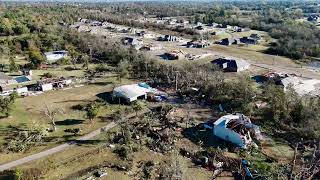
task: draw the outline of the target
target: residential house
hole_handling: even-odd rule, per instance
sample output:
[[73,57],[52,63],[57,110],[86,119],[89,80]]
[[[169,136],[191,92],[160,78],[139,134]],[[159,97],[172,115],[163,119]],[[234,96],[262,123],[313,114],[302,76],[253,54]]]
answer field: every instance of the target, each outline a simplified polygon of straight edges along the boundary
[[57,62],[57,61],[68,57],[68,51],[67,51],[61,50],[63,51],[56,51],[48,52],[44,53],[45,57],[46,57],[46,61],[49,63],[53,63]]
[[236,114],[234,115],[226,115],[219,118],[218,120],[214,121],[211,120],[207,122],[204,126],[208,129],[212,130],[212,133],[216,136],[237,146],[244,149],[251,145],[255,145],[252,139],[252,137],[254,137],[258,140],[264,139],[263,138],[261,134],[260,127],[254,124],[252,124],[249,118],[242,114]]
[[130,46],[138,45],[142,44],[142,41],[137,39],[138,38],[130,37],[125,37],[123,40],[123,44],[126,45],[132,45]]
[[160,41],[176,41],[179,39],[175,36],[169,35],[164,35],[166,36],[162,36],[157,39]]
[[209,46],[210,44],[206,41],[189,41],[191,42],[187,42],[187,47],[190,48],[205,48]]
[[92,21],[90,24],[90,26],[102,26],[103,23],[99,21]]
[[226,72],[238,72],[243,71],[249,69],[250,65],[247,61],[240,59],[236,60],[234,59],[218,58],[220,59],[216,59],[212,61],[211,62],[211,63],[216,65],[222,69]]
[[32,76],[32,73],[33,71],[29,69],[25,68],[21,70],[22,74],[26,76]]
[[80,32],[90,32],[91,30],[91,28],[86,25],[81,25],[77,27],[77,31]]
[[184,52],[178,51],[170,51],[172,52],[164,53],[163,58],[169,60],[179,60],[183,58],[184,57],[186,56],[182,53]]
[[162,46],[157,44],[147,44],[149,45],[144,45],[144,46],[140,48],[140,50],[147,51],[153,51],[162,49]]
[[224,38],[226,39],[222,39],[219,43],[221,45],[229,46],[230,45],[234,44],[238,44],[238,41],[236,39],[230,38]]
[[142,87],[137,84],[134,84],[130,85],[124,85],[114,88],[112,96],[114,98],[118,98],[120,101],[121,99],[125,100],[125,102],[129,103],[139,99],[146,99],[147,97],[147,92],[148,94],[151,90],[147,88]]
[[310,22],[317,22],[319,20],[320,16],[320,15],[311,15],[306,19]]
[[220,35],[225,33],[225,31],[215,31],[210,33],[212,34],[210,35]]
[[28,88],[26,87],[19,87],[21,88],[16,88],[15,90],[19,95],[23,94],[28,93]]
[[137,32],[136,35],[144,38],[151,39],[155,37],[155,35],[151,33],[149,33],[145,31],[139,31],[141,32]]
[[258,44],[258,40],[254,38],[248,37],[242,37],[241,39],[240,37],[240,42],[246,44],[251,44],[255,45]]
[[251,38],[258,40],[261,40],[261,36],[258,34],[251,34],[250,37]]
[[139,39],[132,37],[125,37],[123,40],[123,44],[126,45],[128,45],[133,47],[138,50],[142,47],[143,43],[143,41]]

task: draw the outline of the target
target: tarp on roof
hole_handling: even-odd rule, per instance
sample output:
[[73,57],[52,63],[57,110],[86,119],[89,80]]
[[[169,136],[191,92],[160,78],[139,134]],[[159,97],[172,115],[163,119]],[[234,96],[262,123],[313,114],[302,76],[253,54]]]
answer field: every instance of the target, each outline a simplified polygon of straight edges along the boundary
[[21,77],[17,77],[14,79],[18,82],[16,83],[22,83],[27,82],[31,80],[31,77],[25,76],[19,76]]

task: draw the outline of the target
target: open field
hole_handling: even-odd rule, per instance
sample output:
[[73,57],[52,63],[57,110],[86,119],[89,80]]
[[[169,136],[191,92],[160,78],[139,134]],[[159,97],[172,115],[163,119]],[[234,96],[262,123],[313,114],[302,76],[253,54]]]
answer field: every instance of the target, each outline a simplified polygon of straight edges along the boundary
[[[0,130],[1,128],[0,141],[1,145],[6,142],[6,138],[11,136],[18,131],[38,128],[43,129],[51,128],[50,122],[44,113],[46,105],[52,109],[59,109],[63,110],[63,114],[57,116],[56,125],[57,123],[57,131],[48,133],[44,143],[37,147],[33,147],[25,152],[13,153],[0,153],[0,163],[11,161],[58,145],[63,142],[77,138],[79,135],[86,134],[103,126],[110,122],[105,118],[115,110],[119,109],[119,105],[113,105],[103,106],[100,111],[98,117],[92,125],[86,118],[85,112],[73,109],[72,107],[80,104],[84,105],[101,98],[105,92],[112,91],[113,83],[117,83],[116,78],[112,75],[107,77],[103,77],[83,86],[75,87],[66,89],[50,91],[36,96],[31,96],[22,98],[18,98],[13,108],[11,116],[0,120]],[[64,70],[62,66],[56,69],[42,70],[35,70],[33,75],[35,79],[44,73],[47,72],[61,76],[62,74],[66,77],[70,75],[82,77],[85,71],[81,70],[76,72]],[[75,128],[79,128],[83,131],[78,135],[74,135],[71,133],[65,132],[65,129],[73,129]],[[127,83],[130,81],[123,78],[122,83]],[[91,65],[92,69],[95,65]]]

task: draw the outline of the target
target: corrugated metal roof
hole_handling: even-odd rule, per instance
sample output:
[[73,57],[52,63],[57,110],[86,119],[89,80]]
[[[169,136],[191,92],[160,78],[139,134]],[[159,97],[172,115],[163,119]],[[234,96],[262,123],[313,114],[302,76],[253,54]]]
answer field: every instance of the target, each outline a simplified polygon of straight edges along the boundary
[[133,84],[131,85],[125,85],[117,87],[114,89],[114,93],[120,94],[125,97],[130,99],[135,97],[144,95],[149,92],[150,92],[150,90],[139,86],[138,84]]

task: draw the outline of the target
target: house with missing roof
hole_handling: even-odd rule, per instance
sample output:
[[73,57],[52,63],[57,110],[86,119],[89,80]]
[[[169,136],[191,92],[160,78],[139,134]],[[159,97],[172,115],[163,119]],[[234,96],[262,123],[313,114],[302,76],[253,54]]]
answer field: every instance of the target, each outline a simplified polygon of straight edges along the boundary
[[263,138],[262,133],[261,135],[260,127],[254,124],[252,124],[250,119],[244,115],[242,114],[234,114],[236,115],[229,114],[231,115],[226,115],[219,118],[218,120],[214,121],[211,120],[204,124],[204,128],[211,130],[213,134],[223,140],[230,142],[235,145],[241,148],[246,148],[251,145],[254,145],[253,138],[253,137],[257,139],[258,140],[262,140]]

